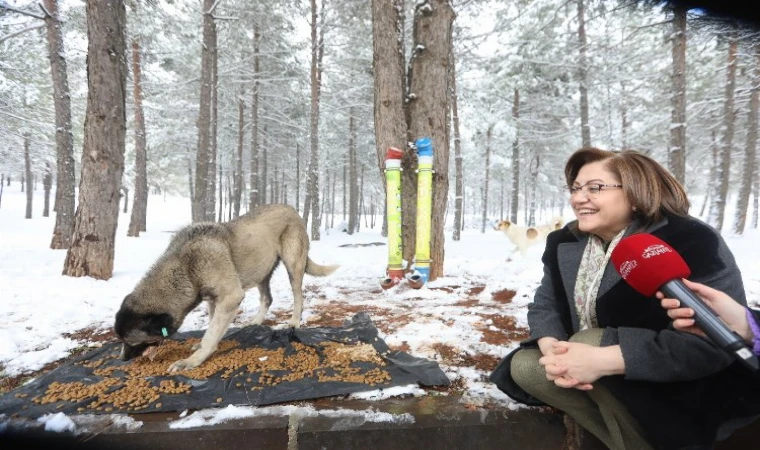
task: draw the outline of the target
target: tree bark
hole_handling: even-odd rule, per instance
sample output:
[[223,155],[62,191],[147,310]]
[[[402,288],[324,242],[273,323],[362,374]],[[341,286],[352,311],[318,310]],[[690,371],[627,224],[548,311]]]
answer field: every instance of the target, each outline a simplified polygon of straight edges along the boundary
[[414,29],[414,53],[411,60],[409,77],[410,99],[408,110],[409,137],[418,138],[430,136],[434,147],[432,216],[430,251],[431,262],[429,280],[435,280],[443,275],[445,233],[443,233],[447,207],[448,188],[449,138],[449,95],[440,95],[449,92],[449,76],[452,39],[452,26],[455,15],[450,0],[433,0],[416,6]]
[[734,225],[734,233],[738,234],[742,234],[745,227],[746,219],[755,171],[756,161],[756,152],[758,133],[758,111],[760,104],[760,44],[755,43],[753,47],[755,58],[755,64],[753,68],[751,79],[751,87],[745,151],[741,182],[737,202]]
[[26,195],[26,204],[25,219],[32,219],[33,191],[33,179],[31,167],[30,144],[30,137],[28,133],[24,135],[24,153],[25,169]]
[[308,187],[307,198],[310,204],[312,220],[311,225],[311,240],[320,240],[321,217],[319,195],[319,127],[321,84],[322,70],[321,66],[324,50],[323,44],[324,34],[324,11],[320,14],[318,13],[316,0],[311,0],[311,29],[312,55],[311,64],[311,92],[310,139],[310,162],[308,170]]
[[458,111],[458,96],[456,78],[456,61],[452,47],[450,58],[451,67],[449,73],[449,81],[452,122],[454,135],[455,169],[455,214],[453,234],[452,237],[453,241],[459,241],[461,238],[461,232],[463,228],[463,162],[461,144],[461,139],[459,118]]
[[490,124],[486,132],[485,161],[483,187],[481,222],[481,233],[485,233],[488,213],[488,199],[490,176],[491,155],[492,149],[492,137],[494,126],[494,124]]
[[73,137],[71,121],[70,93],[68,83],[64,44],[60,24],[57,0],[43,0],[43,4],[47,13],[45,19],[47,33],[48,55],[51,65],[51,73],[53,84],[54,103],[56,127],[56,191],[54,203],[54,209],[56,213],[56,219],[50,249],[64,249],[69,248],[74,228],[75,200],[75,164],[73,154]]
[[671,109],[670,142],[670,147],[668,153],[668,165],[671,172],[681,183],[685,183],[686,137],[686,51],[687,39],[686,35],[687,13],[686,7],[678,4],[674,9],[672,45],[672,57],[673,61]]
[[209,161],[211,149],[211,103],[213,76],[213,54],[215,50],[215,23],[212,9],[217,2],[213,0],[203,0],[203,40],[201,54],[201,80],[198,125],[198,144],[196,152],[196,161],[195,184],[192,208],[192,219],[194,223],[206,220],[208,207],[207,200],[207,192],[209,185]]
[[512,159],[511,163],[512,167],[512,187],[510,210],[509,215],[511,223],[516,223],[519,209],[520,170],[521,161],[520,156],[519,136],[520,128],[519,119],[520,103],[519,90],[515,88],[512,113],[515,129],[515,136],[512,147]]
[[349,123],[349,133],[350,139],[349,143],[348,185],[349,196],[348,205],[348,218],[347,233],[352,236],[357,230],[358,209],[359,201],[358,197],[357,168],[357,132],[355,124],[354,112],[354,108],[351,108],[351,113]]
[[249,210],[253,210],[260,205],[261,201],[259,194],[260,190],[259,165],[259,120],[258,113],[259,109],[260,67],[260,32],[258,24],[254,24],[253,37],[253,78],[251,112],[251,138],[250,179]]
[[206,193],[206,210],[205,221],[210,222],[214,222],[216,217],[216,188],[217,166],[217,154],[218,142],[217,138],[218,126],[218,53],[216,27],[214,24],[213,33],[213,37],[214,47],[211,56],[211,62],[212,66],[211,75],[211,80],[210,127],[210,131],[208,171],[208,183]]
[[585,13],[584,0],[577,0],[578,24],[579,54],[579,72],[578,70],[579,82],[581,126],[582,147],[591,147],[591,138],[589,118],[588,89],[588,70],[587,43],[585,27]]
[[[386,152],[389,148],[394,147],[403,150],[407,149],[407,125],[405,109],[405,94],[406,84],[404,58],[404,0],[372,0],[373,24],[373,60],[374,82],[374,118],[377,162],[383,185],[383,200],[386,192],[384,172]],[[403,220],[407,228],[413,229],[413,205],[402,204]],[[383,218],[382,236],[387,236],[387,227],[385,214]],[[412,222],[407,222],[411,216]]]
[[242,194],[244,188],[243,183],[243,155],[245,134],[244,130],[245,126],[244,120],[245,106],[244,98],[245,92],[242,87],[238,101],[238,142],[235,162],[235,166],[233,182],[233,217],[238,218],[240,213]]
[[132,47],[133,100],[134,106],[134,128],[135,150],[135,173],[133,205],[127,236],[138,237],[141,231],[146,231],[147,206],[148,196],[147,173],[147,155],[146,132],[143,105],[143,96],[141,78],[141,66],[140,45],[137,40],[132,40]]
[[734,106],[737,64],[737,39],[733,36],[729,43],[727,66],[727,77],[723,115],[723,128],[724,132],[720,152],[720,162],[716,175],[718,179],[718,188],[711,207],[710,222],[719,232],[723,225],[729,184],[731,155],[733,147],[733,142],[736,113]]
[[88,99],[84,130],[84,143],[82,159],[82,176],[80,184],[80,199],[75,218],[75,227],[71,246],[68,250],[62,274],[72,276],[88,276],[99,279],[109,279],[113,272],[114,246],[119,210],[119,189],[124,168],[124,156],[126,127],[125,106],[125,90],[127,66],[125,56],[125,28],[126,16],[124,3],[116,0],[86,2],[88,37]]
[[43,217],[49,217],[50,209],[50,197],[52,186],[52,168],[49,162],[46,162],[45,173],[43,178],[44,196],[44,200]]

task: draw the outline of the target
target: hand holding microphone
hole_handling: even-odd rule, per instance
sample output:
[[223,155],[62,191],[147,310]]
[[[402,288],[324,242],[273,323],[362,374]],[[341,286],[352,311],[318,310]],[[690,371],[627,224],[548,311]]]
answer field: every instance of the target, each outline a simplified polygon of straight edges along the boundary
[[690,275],[690,270],[684,260],[665,242],[650,234],[635,234],[620,241],[612,252],[611,259],[615,267],[625,281],[638,292],[651,298],[659,289],[666,297],[677,299],[681,305],[693,309],[696,326],[703,331],[705,335],[717,345],[755,371],[760,369],[758,358],[752,353],[741,336],[729,328],[705,302],[692,291],[682,280]]
[[[754,336],[747,318],[746,309],[725,293],[705,285],[687,280],[683,280],[686,287],[693,291],[728,325],[730,329],[737,332],[747,343],[751,343]],[[694,318],[694,310],[681,305],[677,299],[668,298],[659,291],[656,296],[661,299],[661,304],[673,321],[673,325],[677,329],[699,335],[705,335],[703,331],[697,327]]]

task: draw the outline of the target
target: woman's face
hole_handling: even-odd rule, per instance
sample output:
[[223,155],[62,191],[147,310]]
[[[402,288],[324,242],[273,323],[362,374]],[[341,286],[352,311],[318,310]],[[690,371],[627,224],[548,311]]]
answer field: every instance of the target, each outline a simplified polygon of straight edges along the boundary
[[[585,164],[580,170],[573,185],[575,187],[584,187],[571,195],[570,203],[578,221],[578,226],[581,231],[595,234],[606,241],[610,241],[632,221],[633,216],[632,207],[621,187],[612,187],[608,185],[621,185],[620,180],[611,172],[605,168],[604,161]],[[604,185],[598,193],[590,193],[596,185]]]

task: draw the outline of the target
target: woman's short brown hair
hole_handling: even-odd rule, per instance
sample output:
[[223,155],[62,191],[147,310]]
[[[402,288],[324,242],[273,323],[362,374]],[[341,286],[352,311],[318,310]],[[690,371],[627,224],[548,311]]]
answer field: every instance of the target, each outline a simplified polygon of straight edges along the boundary
[[669,214],[680,216],[687,216],[690,204],[683,185],[661,165],[653,159],[637,151],[627,150],[618,152],[591,148],[584,148],[573,153],[567,161],[564,172],[566,181],[569,187],[574,183],[581,168],[587,164],[602,161],[606,169],[612,172],[619,178],[622,188],[635,211],[636,217],[643,219],[644,226],[657,222]]

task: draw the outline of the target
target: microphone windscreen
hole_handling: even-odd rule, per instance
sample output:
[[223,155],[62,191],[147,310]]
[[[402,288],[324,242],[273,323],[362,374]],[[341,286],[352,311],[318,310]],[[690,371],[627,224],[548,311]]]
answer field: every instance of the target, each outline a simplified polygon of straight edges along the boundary
[[621,240],[613,250],[611,257],[614,266],[623,279],[640,294],[650,297],[654,295],[660,287],[666,283],[675,279],[687,278],[690,274],[690,269],[684,260],[675,250],[662,240],[650,234],[643,233],[632,235]]

